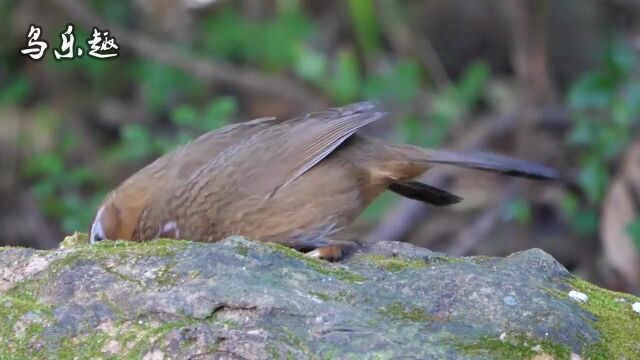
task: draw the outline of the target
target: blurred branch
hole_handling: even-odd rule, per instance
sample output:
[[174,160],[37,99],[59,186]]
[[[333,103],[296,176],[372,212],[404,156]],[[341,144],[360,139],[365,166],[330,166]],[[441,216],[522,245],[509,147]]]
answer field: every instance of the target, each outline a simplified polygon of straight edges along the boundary
[[[364,236],[364,241],[402,241],[408,234],[413,229],[414,225],[426,217],[432,208],[422,203],[415,201],[403,198],[391,209],[389,213],[374,229]],[[476,125],[467,131],[465,136],[459,138],[459,140],[454,144],[453,148],[460,150],[470,150],[482,147],[497,137],[512,130],[516,122],[517,114],[511,113],[494,119],[481,122]],[[442,168],[441,171],[430,171],[420,177],[420,181],[424,182],[437,187],[444,186],[451,174],[451,170]]]
[[180,69],[202,80],[212,82],[219,82],[239,87],[247,90],[275,95],[295,100],[301,103],[301,109],[307,111],[317,110],[327,107],[321,95],[314,92],[307,86],[299,82],[265,73],[254,69],[241,68],[228,64],[216,62],[210,59],[202,59],[186,53],[171,45],[167,45],[146,35],[124,29],[112,24],[108,24],[102,19],[91,12],[84,2],[73,0],[53,0],[61,8],[73,19],[88,27],[95,26],[108,29],[114,34],[122,47],[130,49],[139,56],[150,58],[161,63]]
[[511,28],[511,43],[512,59],[521,90],[524,96],[525,107],[537,107],[554,100],[556,92],[550,77],[546,36],[546,23],[549,4],[547,0],[505,0],[506,7],[510,14]]
[[418,39],[414,38],[414,33],[402,19],[396,1],[377,1],[382,10],[380,14],[383,26],[390,39],[391,44],[399,54],[410,54],[420,59],[428,70],[433,80],[438,87],[443,88],[447,87],[451,85],[451,81],[430,39],[425,35]]

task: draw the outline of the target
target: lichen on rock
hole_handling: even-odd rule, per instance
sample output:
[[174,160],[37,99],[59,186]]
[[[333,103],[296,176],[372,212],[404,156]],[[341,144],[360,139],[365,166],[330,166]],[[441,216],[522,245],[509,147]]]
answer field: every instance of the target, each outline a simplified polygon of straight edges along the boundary
[[[587,358],[633,358],[640,346],[640,318],[630,305],[640,300],[632,296],[605,291],[575,278],[550,256],[539,250],[524,251],[505,258],[452,258],[404,243],[383,242],[361,247],[340,263],[330,263],[305,257],[296,251],[278,245],[266,244],[235,237],[213,244],[166,240],[138,243],[104,241],[96,246],[87,246],[86,234],[75,234],[58,249],[49,251],[9,248],[0,252],[0,358],[18,359],[47,358],[192,358],[245,358],[249,359],[396,358],[406,355],[428,359],[488,359],[503,358],[568,359],[573,354]],[[574,302],[566,294],[573,289],[589,295],[585,303]]]

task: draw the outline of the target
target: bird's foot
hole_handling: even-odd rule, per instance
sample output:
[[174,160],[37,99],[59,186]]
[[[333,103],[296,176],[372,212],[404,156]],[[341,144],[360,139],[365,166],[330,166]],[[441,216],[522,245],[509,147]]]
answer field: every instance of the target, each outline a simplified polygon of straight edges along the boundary
[[343,255],[343,247],[335,245],[336,246],[331,246],[321,247],[307,253],[305,255],[309,257],[321,259],[329,261],[337,261],[341,259]]

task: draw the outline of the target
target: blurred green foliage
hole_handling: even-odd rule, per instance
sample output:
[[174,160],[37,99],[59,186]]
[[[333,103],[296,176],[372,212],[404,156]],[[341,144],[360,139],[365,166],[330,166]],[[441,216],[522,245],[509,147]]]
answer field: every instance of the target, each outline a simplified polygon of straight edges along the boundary
[[575,230],[583,234],[593,233],[597,230],[599,209],[611,177],[609,166],[611,160],[618,157],[634,138],[640,114],[640,83],[634,71],[639,58],[631,48],[619,41],[613,40],[609,46],[605,56],[604,64],[602,70],[586,73],[572,86],[567,97],[567,103],[575,120],[573,128],[567,138],[567,143],[578,150],[579,172],[577,178],[578,184],[586,196],[587,203],[583,204],[574,196],[568,196],[562,206]]
[[[348,0],[344,5],[353,41],[338,41],[327,51],[320,50],[320,34],[327,31],[317,19],[306,14],[299,1],[276,1],[271,16],[248,18],[235,3],[229,2],[195,21],[195,37],[181,50],[200,56],[298,79],[310,85],[333,104],[343,104],[361,99],[382,99],[401,108],[402,120],[393,128],[395,141],[433,147],[441,145],[450,138],[452,130],[462,126],[484,105],[487,87],[493,79],[488,65],[483,62],[471,63],[462,73],[455,75],[450,87],[438,88],[431,85],[428,67],[420,59],[407,55],[389,54],[374,0]],[[239,119],[241,94],[225,89],[216,93],[208,84],[190,74],[150,60],[123,56],[116,61],[98,61],[88,58],[56,63],[48,54],[44,63],[45,70],[74,81],[60,91],[74,92],[74,102],[90,108],[102,103],[106,98],[127,99],[139,92],[149,119],[127,119],[120,124],[101,124],[102,128],[119,126],[103,143],[97,144],[100,166],[82,161],[80,135],[69,123],[76,120],[73,111],[48,104],[50,109],[39,114],[56,135],[54,146],[39,148],[24,164],[22,171],[45,214],[61,222],[66,232],[88,227],[92,210],[118,177],[109,174],[125,165],[135,168],[207,131],[218,128]],[[578,185],[586,195],[586,203],[574,196],[568,196],[563,203],[563,210],[575,230],[584,234],[593,234],[597,226],[598,210],[610,177],[609,162],[618,155],[631,139],[640,111],[640,85],[634,72],[634,63],[638,60],[632,50],[618,42],[611,43],[601,70],[585,74],[570,89],[566,101],[576,121],[566,141],[579,155]],[[27,104],[40,96],[36,77],[18,69],[18,55],[0,47],[0,75],[7,74],[0,89],[0,107]],[[111,22],[126,26],[137,23],[132,3],[103,0],[90,0],[91,7]],[[527,202],[518,200],[509,204],[505,211],[508,218],[527,223],[533,216]],[[387,194],[375,202],[364,215],[376,220],[384,214],[395,197]],[[59,47],[58,33],[63,29],[44,29],[52,47]],[[13,4],[0,2],[0,20],[6,20]],[[88,38],[88,29],[76,25],[76,35],[79,40]],[[634,225],[629,229],[640,240],[640,226]],[[8,21],[0,21],[1,30]]]
[[[277,1],[272,16],[264,18],[246,18],[235,5],[225,6],[198,21],[195,41],[183,49],[203,57],[293,76],[309,83],[337,105],[363,99],[377,98],[409,108],[394,135],[398,141],[430,146],[437,146],[447,139],[450,129],[469,116],[480,102],[490,75],[488,67],[480,62],[473,64],[448,88],[433,89],[429,82],[428,69],[419,60],[409,57],[387,58],[380,69],[373,71],[364,65],[378,60],[382,53],[381,31],[373,0],[346,2],[355,41],[354,45],[341,45],[330,53],[322,52],[312,45],[318,33],[326,29],[303,11],[298,1]],[[192,139],[202,133],[225,125],[238,115],[239,105],[235,96],[208,97],[210,93],[202,80],[180,70],[145,59],[121,57],[118,61],[96,61],[87,57],[59,63],[46,55],[44,65],[47,70],[67,78],[81,78],[82,89],[68,89],[77,93],[76,100],[93,106],[107,98],[130,97],[132,85],[138,88],[153,123],[129,118],[118,128],[116,143],[112,141],[98,147],[99,155],[104,162],[102,168],[78,161],[78,132],[64,124],[71,121],[64,109],[51,110],[48,117],[57,139],[54,148],[42,148],[24,164],[23,175],[30,180],[33,191],[46,215],[61,221],[64,232],[87,228],[92,214],[86,209],[93,209],[111,186],[104,175],[127,164],[138,166]],[[0,92],[0,105],[24,103],[36,93],[34,81],[17,70]],[[91,7],[113,23],[124,24],[132,21],[133,5],[102,0],[91,0]],[[376,202],[365,215],[371,218],[380,218],[392,202],[393,197],[386,196]],[[64,29],[43,29],[52,49],[60,46],[59,32]],[[75,34],[78,41],[88,38],[89,30],[76,25]],[[15,54],[3,54],[1,61],[11,67]]]
[[313,22],[300,11],[296,2],[279,2],[276,13],[267,20],[258,20],[245,18],[234,7],[229,7],[204,21],[202,25],[202,52],[207,55],[237,63],[248,63],[269,70],[283,70],[289,68],[295,60],[298,48],[313,31]]
[[[87,208],[94,208],[104,195],[104,191],[98,191],[88,198],[82,194],[81,189],[86,186],[91,186],[98,183],[96,176],[85,166],[70,167],[65,160],[75,149],[77,145],[77,138],[72,131],[67,131],[60,134],[60,141],[55,144],[55,148],[44,152],[37,153],[25,162],[22,171],[22,176],[28,179],[33,179],[32,192],[39,203],[44,214],[61,221],[63,229],[68,232],[86,229],[90,221],[92,214]],[[45,128],[51,128],[51,124],[58,124],[62,121],[57,113],[50,111],[42,111],[37,114],[35,121],[40,123]]]
[[373,0],[349,0],[348,3],[350,9],[351,19],[359,45],[364,53],[368,56],[375,55],[379,50],[379,32],[377,19],[375,5]]

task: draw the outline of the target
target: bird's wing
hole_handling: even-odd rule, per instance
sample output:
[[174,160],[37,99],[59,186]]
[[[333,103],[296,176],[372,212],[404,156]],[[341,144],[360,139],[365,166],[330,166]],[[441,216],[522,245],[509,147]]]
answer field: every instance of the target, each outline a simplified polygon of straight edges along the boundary
[[[371,102],[363,102],[291,119],[242,139],[193,173],[185,186],[192,186],[187,183],[200,182],[208,182],[207,188],[214,188],[218,191],[224,191],[230,196],[230,192],[237,191],[245,196],[250,195],[262,196],[272,194],[294,181],[326,157],[360,128],[381,118],[384,114],[378,110],[377,105]],[[228,184],[233,184],[233,189],[228,188]]]
[[183,179],[189,177],[193,172],[230,147],[246,138],[251,136],[263,130],[279,123],[275,117],[266,117],[226,126],[222,128],[208,132],[179,148],[175,151],[173,155],[167,158],[166,162],[172,164],[169,176]]
[[284,181],[278,188],[288,185],[326,157],[360,128],[383,117],[384,113],[379,110],[376,103],[368,102],[362,102],[339,108],[332,109],[320,113],[308,115],[304,121],[292,121],[287,141],[288,151],[282,155],[290,160],[287,164]]

